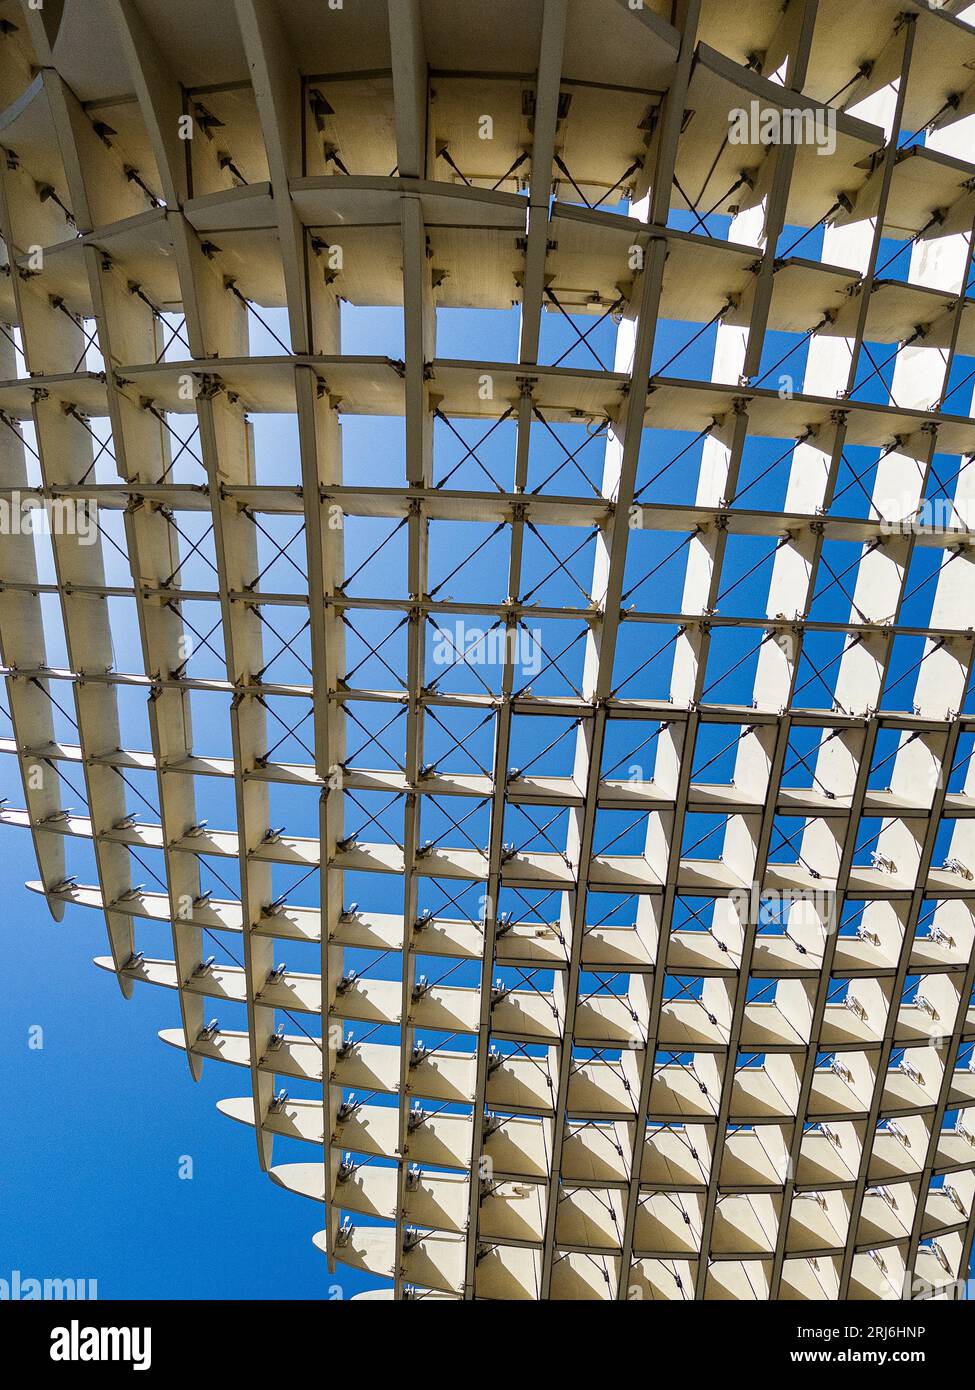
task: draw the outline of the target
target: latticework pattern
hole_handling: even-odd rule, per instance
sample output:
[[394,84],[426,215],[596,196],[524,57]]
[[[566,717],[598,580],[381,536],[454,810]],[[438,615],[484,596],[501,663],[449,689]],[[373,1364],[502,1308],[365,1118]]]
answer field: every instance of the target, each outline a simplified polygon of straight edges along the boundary
[[[879,0],[51,0],[0,3],[0,226],[8,260],[0,291],[0,635],[9,722],[2,748],[19,761],[26,805],[0,817],[29,829],[51,913],[75,903],[103,910],[120,989],[141,980],[176,992],[180,1026],[164,1033],[198,1077],[205,1062],[233,1064],[244,1092],[220,1108],[255,1129],[260,1163],[280,1185],[325,1205],[320,1249],[402,1298],[897,1299],[967,1277],[975,1193],[975,809],[973,661],[975,38],[958,5]],[[303,1142],[307,1161],[271,1165],[274,1140]]]

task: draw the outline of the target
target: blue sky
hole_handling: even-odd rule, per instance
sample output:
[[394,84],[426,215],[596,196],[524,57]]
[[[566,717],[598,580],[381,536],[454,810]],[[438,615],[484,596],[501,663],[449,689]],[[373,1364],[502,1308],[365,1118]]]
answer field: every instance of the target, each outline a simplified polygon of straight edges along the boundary
[[[324,1297],[333,1283],[346,1295],[372,1283],[340,1267],[333,1281],[310,1240],[321,1214],[311,1203],[273,1187],[258,1169],[252,1132],[216,1114],[217,1099],[246,1092],[246,1072],[210,1065],[194,1086],[182,1056],[157,1041],[156,1030],[179,1022],[175,993],[139,986],[127,1005],[111,977],[89,963],[107,950],[101,915],[69,906],[62,924],[53,924],[41,899],[18,886],[37,875],[27,834],[8,830],[3,838],[10,904],[0,949],[9,1002],[0,1021],[2,1072],[9,1119],[0,1236],[3,1266],[27,1275],[96,1278],[100,1297]],[[432,528],[430,580],[460,601],[497,602],[505,597],[508,538],[487,525],[435,522]],[[679,610],[684,563],[678,532],[634,532],[624,585],[639,609]],[[346,480],[365,486],[403,485],[403,422],[345,419]],[[701,443],[665,468],[691,441],[680,434],[647,431],[636,484],[648,501],[687,503],[695,498]],[[438,356],[510,361],[517,355],[517,315],[442,311],[438,316]],[[764,614],[775,539],[733,536],[722,573],[729,616]],[[545,604],[584,604],[577,586],[553,564],[552,551],[563,561],[585,538],[578,528],[547,528],[544,539],[526,538],[523,590]],[[454,770],[490,769],[492,727],[456,711],[427,726],[427,762],[443,756]],[[628,686],[625,678],[671,635],[672,628],[623,625],[615,675],[626,694],[667,698],[672,647]],[[516,718],[511,763],[541,773],[568,773],[574,744],[569,721]],[[788,441],[753,439],[746,448],[739,490],[745,506],[781,511],[790,460],[771,466]],[[376,309],[344,313],[344,352],[402,356],[400,312]],[[283,417],[256,420],[259,479],[292,482],[298,477],[294,429]],[[401,530],[348,587],[348,595],[406,597],[406,534]],[[868,505],[854,472],[869,494],[878,450],[851,449],[834,512],[865,517]],[[271,822],[299,835],[317,833],[317,795],[275,786]],[[225,700],[193,696],[198,747],[211,754],[229,754]],[[708,677],[716,680],[757,645],[761,630],[728,628],[714,641]],[[395,523],[351,518],[346,531],[347,574],[353,574]],[[381,911],[401,906],[399,881],[348,875],[346,898]],[[479,458],[503,487],[511,487],[514,428],[509,422],[478,449]],[[231,784],[197,778],[201,810],[212,826],[227,825],[233,807]],[[116,668],[138,671],[141,658],[126,600],[116,600]],[[603,772],[638,755],[632,750],[657,727],[640,723],[610,732]],[[143,694],[122,691],[123,739],[129,747],[148,748]],[[566,461],[559,444],[534,430],[530,490]],[[632,817],[603,812],[596,847],[623,831],[615,852],[642,851],[643,827],[625,831]],[[389,687],[389,673],[351,636],[347,652],[359,685]],[[713,329],[669,369],[675,376],[710,375]],[[449,475],[466,446],[439,423],[435,435],[435,481]],[[750,702],[755,657],[712,690],[714,700]],[[555,361],[573,338],[559,316],[545,315],[541,360]],[[762,370],[794,347],[790,369],[800,381],[804,352],[797,335],[773,334]],[[518,808],[511,807],[504,837],[523,847],[547,847]],[[295,517],[262,518],[264,556],[298,529]],[[813,606],[813,616],[846,622],[849,602],[835,584]],[[153,821],[155,778],[134,775],[130,809]],[[553,656],[582,628],[549,620],[538,623],[546,651]],[[395,626],[399,615],[354,615],[360,631],[374,645]],[[50,665],[65,665],[57,600],[47,600]],[[654,362],[666,361],[687,339],[687,326],[663,325]],[[0,792],[18,807],[24,802],[13,758],[0,758]],[[346,826],[352,832],[390,798],[359,792]],[[569,465],[544,491],[585,497],[587,480]],[[452,486],[491,490],[489,479],[470,458],[449,479]],[[264,587],[295,593],[301,577],[285,560],[270,569]],[[195,659],[193,674],[221,676],[219,632]],[[169,956],[168,929],[140,928],[139,944],[148,955]],[[95,882],[88,845],[70,844],[70,869],[83,882]],[[579,456],[580,467],[599,486],[603,443],[596,438]],[[829,541],[825,551],[836,574],[858,557],[860,547]],[[205,545],[182,575],[187,587],[209,588]],[[712,853],[721,819],[697,817],[684,848],[714,825],[698,854]],[[914,595],[905,619],[921,625],[929,614],[934,581]],[[433,804],[424,807],[423,838],[452,833],[450,823]],[[487,808],[463,807],[474,843],[487,843]],[[937,551],[916,554],[907,589],[933,574]],[[291,969],[316,970],[316,949],[287,946]],[[905,638],[896,649],[892,682],[921,655]],[[591,543],[566,563],[585,588],[591,571]],[[387,710],[360,704],[353,711],[371,731],[387,721]],[[108,582],[129,583],[127,564],[107,546]],[[478,690],[478,680],[462,669],[443,677],[445,689]],[[276,1142],[275,1162],[310,1159],[310,1148]],[[582,640],[559,663],[571,680],[581,675]],[[392,666],[404,665],[403,630],[381,649]],[[284,635],[296,631],[304,619],[276,608],[272,616]],[[608,365],[612,360],[609,323],[590,337]],[[718,729],[712,745],[703,734],[697,763],[707,762],[729,735]],[[485,422],[455,422],[468,446],[485,435]],[[420,958],[416,970],[436,981],[449,968],[443,961]],[[274,678],[303,680],[300,663],[286,654]],[[213,605],[201,604],[191,620],[205,633],[217,617]],[[708,768],[708,781],[730,780],[732,754]],[[396,758],[406,725],[403,718],[382,739]],[[441,891],[425,880],[420,906],[444,907]],[[357,760],[364,766],[392,766],[375,744]],[[478,973],[472,962],[451,973],[453,984],[474,984]],[[901,683],[882,704],[904,709],[910,688]],[[606,895],[606,909],[623,921],[633,906]],[[483,541],[480,559],[450,577],[456,563]],[[401,801],[382,816],[394,834],[402,824]],[[561,688],[551,672],[532,683],[541,694]],[[44,1029],[44,1048],[28,1048],[28,1031],[37,1024]],[[308,760],[293,738],[275,756]],[[120,539],[120,517],[102,513],[105,531]],[[395,955],[376,965],[376,974],[399,974]],[[217,870],[234,886],[237,865],[221,860]],[[349,969],[372,962],[373,954],[349,952]],[[555,429],[571,450],[579,443],[578,430]],[[935,467],[950,479],[959,464],[945,457]],[[253,352],[280,350],[257,332]],[[294,895],[297,902],[313,902],[313,881]],[[185,1155],[194,1161],[191,1181],[178,1176]],[[828,703],[823,688],[806,692],[812,705]],[[197,481],[188,458],[174,477]],[[276,892],[297,876],[275,870]],[[76,743],[72,728],[58,716],[59,735]],[[476,916],[477,884],[463,903]],[[568,357],[566,365],[587,366],[586,352]],[[819,254],[811,236],[797,254]],[[782,245],[790,246],[801,229],[786,229]],[[71,709],[66,684],[52,691]],[[221,1010],[221,1022],[238,1028],[231,1010]],[[564,814],[547,832],[564,836]],[[150,871],[161,872],[157,856],[144,855]],[[386,838],[379,821],[365,838]],[[368,736],[352,730],[350,751]],[[558,746],[533,761],[562,732]],[[514,896],[500,908],[523,909]],[[864,396],[878,399],[876,378]],[[280,332],[281,317],[263,312]],[[83,808],[66,789],[65,803]],[[973,366],[957,364],[957,380]],[[198,518],[193,540],[207,528]]]

